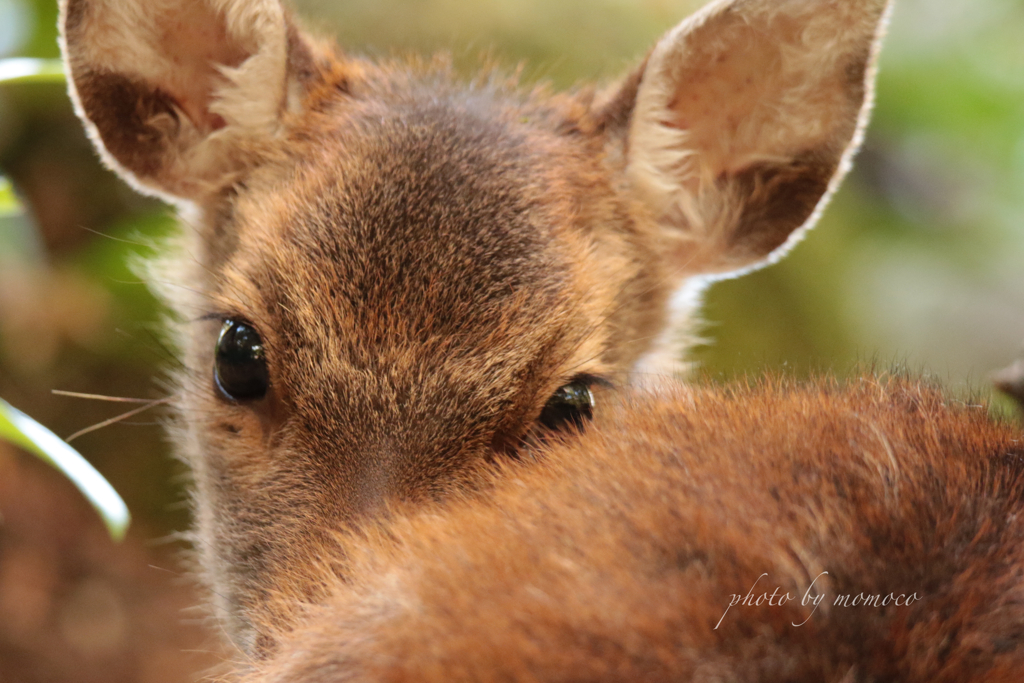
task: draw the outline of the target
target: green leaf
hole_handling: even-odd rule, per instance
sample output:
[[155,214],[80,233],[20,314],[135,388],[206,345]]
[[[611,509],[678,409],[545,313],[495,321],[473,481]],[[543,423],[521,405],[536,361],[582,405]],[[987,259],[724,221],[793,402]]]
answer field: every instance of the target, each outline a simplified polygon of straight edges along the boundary
[[22,208],[20,202],[14,192],[10,181],[0,175],[0,217],[14,216],[22,214]]
[[0,399],[0,437],[37,455],[66,475],[84,495],[101,516],[112,538],[118,542],[123,539],[130,521],[130,515],[124,502],[109,483],[75,450],[45,427]]
[[51,59],[23,58],[0,59],[0,84],[21,83],[57,83],[65,81],[65,77],[61,60]]

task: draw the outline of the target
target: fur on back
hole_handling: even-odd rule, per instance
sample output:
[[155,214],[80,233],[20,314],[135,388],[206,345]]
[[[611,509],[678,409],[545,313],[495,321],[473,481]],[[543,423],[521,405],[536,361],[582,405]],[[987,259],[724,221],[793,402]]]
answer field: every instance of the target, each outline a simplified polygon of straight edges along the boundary
[[948,399],[935,389],[903,378],[798,385],[770,379],[755,387],[663,388],[661,395],[626,394],[584,436],[553,445],[532,462],[506,467],[479,495],[412,514],[343,541],[350,578],[335,585],[332,598],[303,614],[304,625],[284,637],[279,655],[254,672],[248,683],[364,681],[921,681],[1017,681],[1024,666],[1024,530],[1019,514],[1024,503],[1024,449],[1018,428],[989,420],[985,408]]

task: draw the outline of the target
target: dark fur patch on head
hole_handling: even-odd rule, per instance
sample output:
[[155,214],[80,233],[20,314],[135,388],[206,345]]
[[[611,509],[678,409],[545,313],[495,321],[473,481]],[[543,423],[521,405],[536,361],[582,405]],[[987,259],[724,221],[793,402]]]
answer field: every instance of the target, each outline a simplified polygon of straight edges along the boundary
[[[267,254],[251,254],[262,245],[246,244],[235,261],[256,264],[244,273],[259,289],[285,373],[282,382],[292,400],[322,405],[334,381],[351,398],[329,414],[361,423],[376,414],[401,414],[402,397],[417,396],[422,405],[467,412],[461,420],[448,421],[470,427],[489,415],[542,369],[550,371],[553,347],[564,345],[568,356],[576,339],[556,322],[571,322],[573,305],[565,290],[570,273],[549,245],[563,228],[551,214],[536,142],[506,123],[487,96],[446,99],[425,92],[348,122],[360,132],[357,140],[348,131],[324,140],[318,154],[336,157],[336,174],[301,171],[272,219],[282,240]],[[402,450],[423,450],[420,463],[437,445],[411,438]],[[476,381],[440,380],[451,371],[479,377]],[[359,377],[376,377],[372,387]]]

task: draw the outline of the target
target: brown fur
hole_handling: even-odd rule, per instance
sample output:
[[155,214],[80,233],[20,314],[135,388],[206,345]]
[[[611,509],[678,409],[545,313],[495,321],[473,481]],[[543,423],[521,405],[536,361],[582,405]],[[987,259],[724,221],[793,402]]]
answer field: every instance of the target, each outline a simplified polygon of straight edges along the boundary
[[503,468],[477,496],[420,511],[343,542],[350,579],[336,585],[331,599],[300,617],[304,623],[285,638],[278,657],[256,668],[248,683],[371,681],[731,681],[964,683],[1020,680],[1024,667],[1024,449],[1019,428],[990,421],[983,406],[948,400],[936,389],[897,377],[840,384],[830,381],[811,386],[768,380],[756,387],[663,388],[656,396],[637,393],[616,397],[585,434],[539,453],[537,462]]
[[[478,482],[479,471],[521,455],[521,445],[543,436],[537,418],[554,391],[581,375],[625,385],[632,370],[667,374],[678,362],[691,330],[695,297],[706,280],[775,260],[809,225],[847,168],[870,109],[874,64],[887,8],[886,0],[719,0],[668,34],[620,85],[556,95],[493,78],[461,84],[439,63],[368,63],[303,35],[277,0],[62,0],[62,40],[75,107],[106,162],[141,190],[180,205],[187,227],[174,253],[152,278],[182,322],[178,338],[187,370],[179,374],[177,444],[195,474],[196,546],[223,627],[246,654],[262,657],[290,615],[279,597],[315,603],[331,591],[319,561],[340,527],[372,519],[394,503],[442,499]],[[258,331],[265,349],[271,388],[260,401],[233,402],[217,390],[212,377],[218,330],[227,319],[245,321]]]

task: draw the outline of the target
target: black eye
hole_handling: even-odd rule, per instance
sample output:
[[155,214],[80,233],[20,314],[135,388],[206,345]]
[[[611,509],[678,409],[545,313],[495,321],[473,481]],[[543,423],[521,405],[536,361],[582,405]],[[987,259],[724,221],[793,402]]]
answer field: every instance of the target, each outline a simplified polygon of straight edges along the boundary
[[577,379],[572,382],[561,387],[549,398],[538,419],[541,425],[551,430],[564,430],[568,428],[583,429],[587,421],[591,420],[593,415],[594,401],[590,388],[590,383],[584,379]]
[[253,327],[245,323],[225,320],[218,339],[215,358],[215,379],[218,387],[225,397],[238,401],[251,401],[264,398],[269,386],[269,378],[262,339]]

